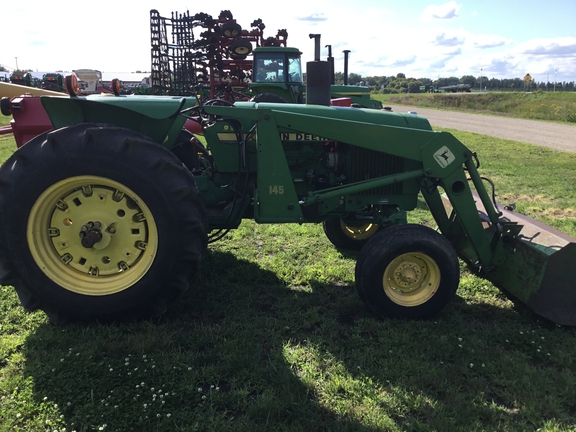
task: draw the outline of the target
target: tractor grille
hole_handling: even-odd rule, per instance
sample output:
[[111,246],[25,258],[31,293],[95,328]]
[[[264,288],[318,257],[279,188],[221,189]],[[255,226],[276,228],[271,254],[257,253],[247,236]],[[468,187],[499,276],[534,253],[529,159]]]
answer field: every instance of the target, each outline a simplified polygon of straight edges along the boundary
[[[348,153],[348,179],[352,182],[356,182],[376,178],[395,173],[400,173],[404,171],[404,159],[399,157],[376,151],[350,145]],[[372,189],[354,195],[398,195],[402,193],[403,186],[402,182]]]

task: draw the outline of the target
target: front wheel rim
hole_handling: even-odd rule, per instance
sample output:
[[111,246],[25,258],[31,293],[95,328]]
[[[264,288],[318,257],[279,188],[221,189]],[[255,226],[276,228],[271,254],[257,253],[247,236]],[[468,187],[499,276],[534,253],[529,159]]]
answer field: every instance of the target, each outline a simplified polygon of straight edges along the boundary
[[410,252],[398,256],[387,266],[382,279],[383,290],[388,297],[396,304],[406,307],[412,307],[422,305],[431,299],[438,290],[440,283],[440,270],[435,260],[426,254],[421,252]]
[[346,237],[356,241],[363,241],[368,239],[374,235],[378,230],[380,226],[377,224],[371,223],[367,223],[359,225],[349,225],[341,220],[340,223],[342,231]]
[[[66,179],[49,186],[38,198],[31,209],[27,225],[27,240],[30,252],[39,269],[52,281],[64,289],[81,295],[100,296],[113,294],[123,291],[138,282],[149,270],[155,258],[158,246],[158,231],[151,211],[137,194],[122,184],[108,178],[93,176],[79,176]],[[83,239],[88,233],[90,238]]]

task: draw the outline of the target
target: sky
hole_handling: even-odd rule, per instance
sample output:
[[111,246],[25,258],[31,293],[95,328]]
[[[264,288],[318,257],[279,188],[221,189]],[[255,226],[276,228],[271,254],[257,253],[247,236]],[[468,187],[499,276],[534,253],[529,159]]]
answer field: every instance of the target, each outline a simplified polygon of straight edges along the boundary
[[264,36],[275,36],[278,29],[287,29],[288,45],[301,49],[304,63],[314,60],[314,43],[309,34],[321,34],[321,60],[327,57],[327,45],[331,45],[336,71],[344,71],[343,50],[350,50],[348,71],[363,76],[389,76],[401,73],[414,78],[432,78],[469,75],[491,78],[522,78],[529,73],[538,82],[576,81],[576,0],[549,0],[545,2],[510,0],[462,0],[458,1],[410,0],[320,0],[261,1],[243,2],[224,0],[208,3],[177,0],[159,0],[76,2],[57,8],[54,2],[36,0],[3,2],[0,13],[4,38],[0,48],[0,64],[10,70],[16,68],[46,71],[82,69],[98,69],[106,74],[151,70],[150,9],[156,9],[163,17],[170,17],[172,12],[206,13],[216,17],[224,10],[229,10],[240,25],[249,30],[252,22],[260,17],[266,26]]

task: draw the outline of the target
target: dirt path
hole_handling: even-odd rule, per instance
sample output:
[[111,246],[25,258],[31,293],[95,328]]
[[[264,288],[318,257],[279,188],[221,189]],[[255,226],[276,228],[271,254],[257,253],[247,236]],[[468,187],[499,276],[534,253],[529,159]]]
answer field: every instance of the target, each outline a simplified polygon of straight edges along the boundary
[[413,111],[427,118],[433,127],[447,128],[476,133],[553,148],[558,150],[576,152],[576,126],[567,125],[544,122],[493,116],[430,109],[400,105],[390,104],[393,110],[399,112]]

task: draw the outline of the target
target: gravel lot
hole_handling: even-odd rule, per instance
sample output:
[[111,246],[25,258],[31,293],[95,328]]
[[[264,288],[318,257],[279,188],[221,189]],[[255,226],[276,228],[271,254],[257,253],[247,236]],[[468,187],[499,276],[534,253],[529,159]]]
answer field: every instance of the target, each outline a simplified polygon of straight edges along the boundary
[[390,104],[393,110],[399,112],[413,111],[427,118],[433,127],[447,128],[476,133],[553,148],[558,150],[576,152],[576,126],[537,121],[518,119],[488,115],[482,115],[440,110],[430,109],[400,105]]

